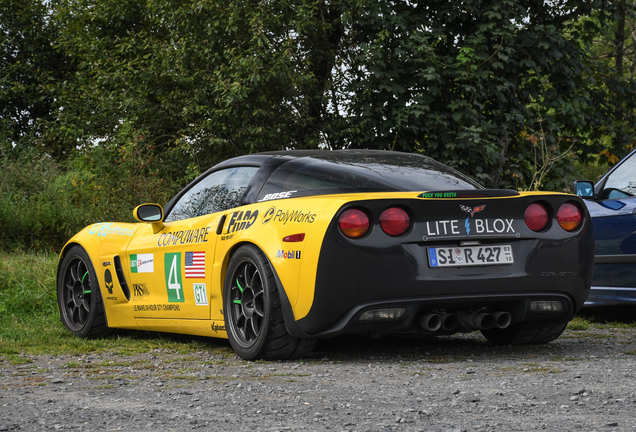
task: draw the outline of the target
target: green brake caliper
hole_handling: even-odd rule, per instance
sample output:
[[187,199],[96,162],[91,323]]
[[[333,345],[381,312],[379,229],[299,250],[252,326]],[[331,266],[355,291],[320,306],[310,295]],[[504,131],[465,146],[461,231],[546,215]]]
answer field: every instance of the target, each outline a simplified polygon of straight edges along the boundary
[[[83,285],[85,277],[87,276],[89,272],[87,271],[82,278],[81,283]],[[84,290],[83,293],[86,294],[91,293],[91,290]]]
[[[240,285],[238,278],[237,278],[236,282],[238,287],[242,294],[243,290],[244,291]],[[233,300],[233,302],[237,304],[241,304],[241,300],[239,299],[237,300]]]

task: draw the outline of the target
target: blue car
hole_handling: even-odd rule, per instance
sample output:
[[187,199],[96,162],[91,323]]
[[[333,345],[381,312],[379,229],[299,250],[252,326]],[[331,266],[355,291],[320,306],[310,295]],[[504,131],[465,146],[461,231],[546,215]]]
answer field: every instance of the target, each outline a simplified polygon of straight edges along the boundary
[[595,184],[590,181],[574,181],[574,190],[579,196],[583,197],[592,219],[595,236],[595,262],[591,291],[585,303],[587,307],[626,304],[636,304],[636,149],[617,164]]

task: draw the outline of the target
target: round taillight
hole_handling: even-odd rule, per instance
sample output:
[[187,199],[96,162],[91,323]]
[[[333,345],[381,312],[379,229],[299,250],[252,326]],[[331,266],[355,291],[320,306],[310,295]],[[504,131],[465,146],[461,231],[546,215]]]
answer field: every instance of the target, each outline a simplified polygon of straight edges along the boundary
[[580,209],[576,205],[569,203],[565,203],[561,205],[557,213],[557,220],[559,224],[564,230],[569,231],[573,231],[577,229],[580,225],[582,220],[582,215]]
[[524,214],[524,219],[526,224],[531,230],[536,231],[541,231],[545,229],[548,224],[549,219],[547,210],[542,204],[534,203],[528,206]]
[[406,211],[398,207],[391,207],[382,212],[380,219],[380,226],[385,233],[391,236],[398,236],[404,234],[408,229],[410,225],[410,219]]
[[363,236],[368,232],[369,226],[369,218],[363,211],[356,209],[349,209],[342,213],[339,219],[339,226],[344,235],[350,238],[359,238]]

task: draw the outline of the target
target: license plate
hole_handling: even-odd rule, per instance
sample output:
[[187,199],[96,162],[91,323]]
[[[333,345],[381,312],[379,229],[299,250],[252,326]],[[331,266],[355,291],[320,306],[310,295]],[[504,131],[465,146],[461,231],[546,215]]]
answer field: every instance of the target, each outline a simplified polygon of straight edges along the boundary
[[429,247],[428,251],[430,267],[469,266],[497,265],[514,263],[512,249],[510,245],[493,245],[491,246],[476,246],[454,247]]

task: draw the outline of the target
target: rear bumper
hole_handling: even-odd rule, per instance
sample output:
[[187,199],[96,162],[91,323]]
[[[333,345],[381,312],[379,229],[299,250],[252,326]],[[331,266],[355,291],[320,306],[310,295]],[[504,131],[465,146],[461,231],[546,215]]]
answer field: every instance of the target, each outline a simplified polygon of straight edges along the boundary
[[[311,336],[316,337],[330,337],[342,334],[384,334],[409,331],[422,330],[417,321],[426,314],[435,311],[442,311],[456,316],[469,310],[479,310],[500,311],[509,313],[512,318],[511,324],[529,321],[556,322],[569,322],[574,316],[573,300],[567,295],[538,293],[519,293],[508,295],[494,294],[490,295],[422,298],[415,298],[387,301],[371,302],[359,305],[351,309],[332,325]],[[399,320],[367,322],[358,320],[365,312],[384,308],[405,308],[406,312]],[[557,301],[562,303],[564,308],[559,312],[533,312],[530,305],[534,301]],[[460,324],[447,333],[475,330],[473,328],[465,328]],[[444,330],[438,330],[435,334],[444,334]]]

